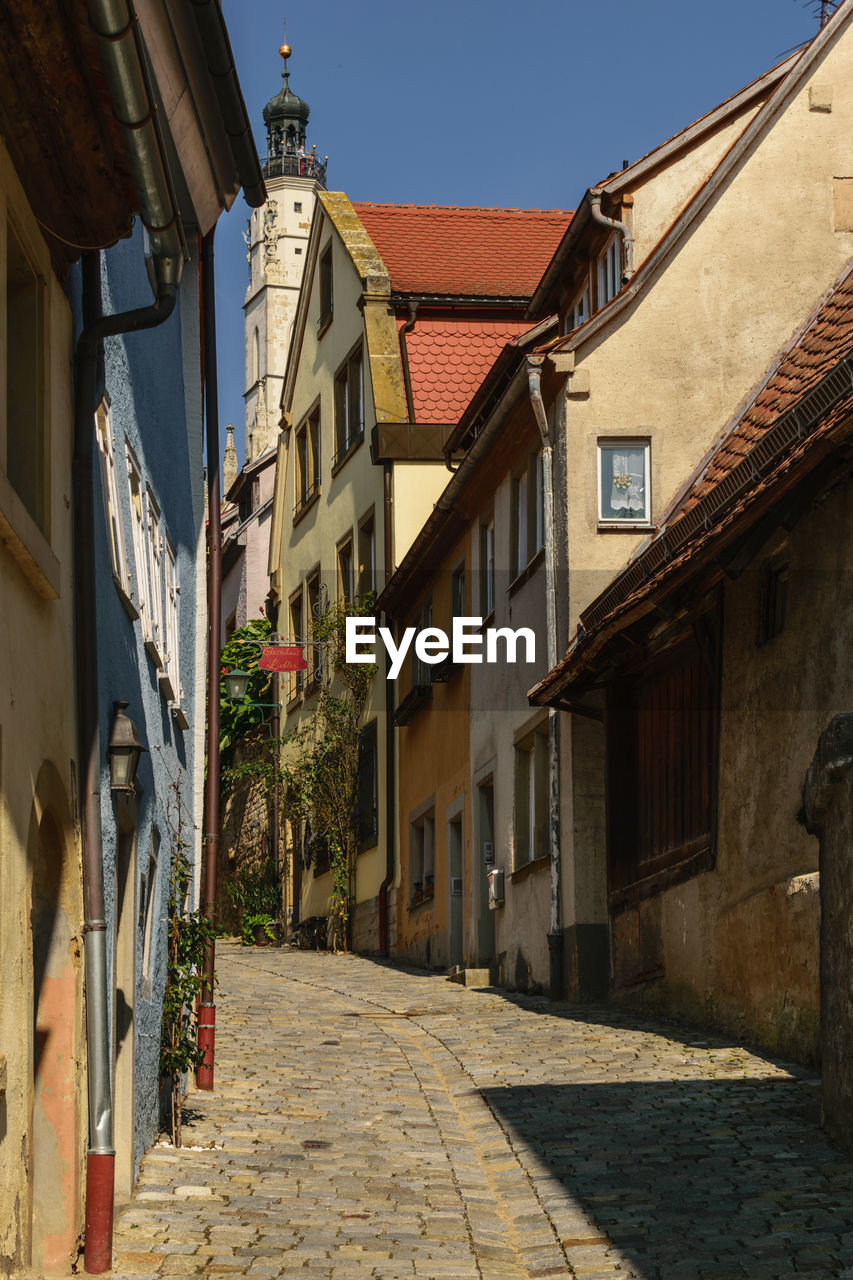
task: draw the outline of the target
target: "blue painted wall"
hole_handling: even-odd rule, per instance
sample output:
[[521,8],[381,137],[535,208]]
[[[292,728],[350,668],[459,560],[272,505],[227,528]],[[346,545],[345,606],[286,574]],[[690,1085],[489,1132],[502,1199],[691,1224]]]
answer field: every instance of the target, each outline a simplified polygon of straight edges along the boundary
[[[99,503],[102,492],[99,457],[95,453],[95,517],[100,725],[103,767],[101,797],[109,956],[112,962],[116,924],[116,889],[121,804],[111,794],[106,754],[115,700],[125,701],[146,750],[139,765],[136,812],[123,818],[136,826],[135,1167],[159,1129],[158,1064],[162,997],[165,983],[167,902],[176,800],[173,784],[179,781],[184,815],[184,837],[198,850],[194,818],[194,731],[205,706],[195,707],[197,617],[203,627],[205,601],[196,601],[196,556],[203,516],[203,463],[199,359],[197,262],[186,263],[181,284],[182,298],[169,320],[156,329],[105,341],[104,384],[109,398],[125,549],[134,599],[139,601],[125,445],[129,445],[140,467],[143,490],[149,486],[161,511],[161,535],[167,533],[176,551],[179,594],[178,613],[181,704],[190,726],[181,731],[160,689],[157,668],[145,648],[140,620],[132,619],[112,576],[106,520]],[[145,267],[141,231],[101,255],[103,312],[113,313],[151,304],[152,294]],[[121,993],[112,1027],[114,1046],[127,1029]],[[150,960],[145,971],[146,902],[152,894]],[[157,855],[156,874],[149,876],[151,855]]]

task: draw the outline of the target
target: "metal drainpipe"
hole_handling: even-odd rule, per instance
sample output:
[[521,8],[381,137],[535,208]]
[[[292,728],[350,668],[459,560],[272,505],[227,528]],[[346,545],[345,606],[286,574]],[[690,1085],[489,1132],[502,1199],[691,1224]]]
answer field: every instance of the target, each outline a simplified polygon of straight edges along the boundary
[[88,13],[98,42],[115,118],[121,127],[143,224],[149,234],[156,296],[154,304],[115,315],[101,316],[99,259],[93,255],[84,259],[84,314],[88,320],[78,339],[76,358],[75,439],[75,520],[76,628],[83,833],[84,957],[86,990],[89,1123],[86,1188],[85,1271],[97,1275],[111,1268],[114,1188],[114,1163],[103,862],[101,846],[100,793],[101,754],[98,715],[96,580],[94,549],[93,419],[102,339],[162,325],[174,310],[184,251],[154,122],[154,112],[136,38],[134,18],[126,0],[89,0]]
[[407,345],[407,334],[413,330],[416,322],[419,302],[409,300],[409,320],[400,328],[398,338],[400,348],[407,408],[409,424],[415,424],[415,414]]
[[[379,949],[384,956],[390,952],[388,892],[394,880],[396,866],[395,851],[396,845],[395,768],[394,682],[387,678],[390,667],[390,656],[386,653],[385,709],[385,788],[386,810],[386,872],[379,889]],[[392,464],[386,460],[383,465],[384,517],[383,521],[384,561],[384,579],[386,586],[393,574],[392,551],[393,528],[392,513]],[[386,614],[385,625],[392,626],[392,621]],[[407,400],[411,399],[411,391],[407,383]]]
[[[389,891],[394,879],[396,868],[395,850],[396,842],[394,689],[396,684],[387,678],[391,663],[390,656],[386,653],[385,709],[385,783],[386,805],[386,872],[379,889],[379,947],[382,955],[388,955],[390,949],[389,926]],[[389,582],[393,572],[392,553],[393,528],[392,515],[392,464],[385,460],[383,467],[384,519],[383,523],[384,545],[385,584]],[[413,330],[417,319],[418,301],[409,300],[409,319],[401,327],[398,335],[409,424],[415,423],[415,414],[406,336]],[[392,619],[386,616],[384,625],[393,626]]]
[[[215,918],[217,867],[219,844],[221,608],[222,562],[221,509],[214,277],[214,227],[202,238],[201,277],[203,326],[203,376],[206,430],[208,505],[208,567],[207,580],[208,602],[208,693],[207,764],[205,810],[203,911],[206,919],[212,922]],[[198,1014],[198,1046],[205,1056],[196,1073],[196,1083],[199,1090],[211,1091],[214,1083],[215,1031],[214,975],[215,961],[215,939],[211,937],[205,949]]]
[[633,235],[632,230],[626,222],[612,219],[601,212],[602,191],[590,188],[591,213],[594,220],[600,224],[621,232],[624,246],[625,262],[621,278],[623,283],[629,282],[634,273],[633,260]]
[[[543,452],[543,489],[546,591],[547,668],[552,671],[557,664],[556,553],[554,529],[553,442],[541,391],[541,367],[545,358],[527,356],[528,386],[531,403],[542,440]],[[551,998],[557,1000],[563,997],[563,936],[561,926],[561,841],[560,837],[559,716],[557,710],[550,706],[548,715],[549,767],[549,813],[551,892],[550,931],[548,935]]]
[[89,1123],[86,1187],[85,1271],[97,1275],[111,1268],[115,1154],[113,1139],[103,852],[101,847],[99,695],[97,651],[97,614],[94,522],[93,448],[98,368],[103,338],[155,327],[165,322],[173,312],[177,295],[175,286],[162,284],[159,297],[152,305],[114,315],[100,316],[100,257],[95,254],[83,258],[83,311],[89,318],[79,337],[76,354],[75,438],[74,454],[76,615],[75,619],[83,831],[84,946]]

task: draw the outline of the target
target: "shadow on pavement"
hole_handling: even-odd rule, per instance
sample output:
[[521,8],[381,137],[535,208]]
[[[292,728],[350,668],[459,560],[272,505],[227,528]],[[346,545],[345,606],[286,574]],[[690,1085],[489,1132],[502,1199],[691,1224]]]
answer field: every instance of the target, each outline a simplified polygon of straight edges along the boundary
[[819,1090],[799,1079],[759,1079],[557,1084],[482,1089],[483,1096],[511,1136],[542,1161],[582,1209],[595,1236],[608,1238],[646,1280],[688,1280],[701,1276],[770,1278],[800,1275],[846,1276],[853,1265],[853,1165],[819,1133]]

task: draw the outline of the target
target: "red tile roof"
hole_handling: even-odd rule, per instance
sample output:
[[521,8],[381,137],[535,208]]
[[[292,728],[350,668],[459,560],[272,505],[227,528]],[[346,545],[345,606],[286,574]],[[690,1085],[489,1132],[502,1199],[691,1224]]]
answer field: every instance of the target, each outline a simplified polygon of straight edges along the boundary
[[528,321],[507,319],[498,320],[437,319],[418,317],[414,330],[408,334],[407,341],[416,422],[456,423],[505,344],[530,327]]
[[401,293],[499,298],[530,298],[571,221],[571,211],[354,203],[354,208],[383,259],[391,277],[393,291]]
[[853,417],[853,382],[850,357],[853,352],[853,264],[834,285],[812,316],[778,358],[744,410],[730,423],[661,518],[653,536],[581,616],[581,625],[562,662],[530,694],[539,701],[581,674],[609,637],[636,616],[635,610],[675,578],[684,579],[702,552],[719,554],[719,544],[733,527],[740,524],[763,501],[772,502],[829,451],[833,434]]

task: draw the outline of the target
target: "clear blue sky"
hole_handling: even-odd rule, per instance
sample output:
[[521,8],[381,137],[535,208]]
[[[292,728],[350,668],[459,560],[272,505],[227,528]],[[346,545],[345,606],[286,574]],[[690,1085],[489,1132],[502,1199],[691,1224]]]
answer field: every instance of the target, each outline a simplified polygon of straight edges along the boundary
[[[804,0],[649,0],[644,4],[618,0],[316,0],[296,6],[265,0],[222,0],[239,76],[261,157],[266,150],[261,108],[280,89],[282,27],[286,16],[292,89],[311,105],[307,142],[329,158],[328,186],[358,200],[537,208],[574,208],[586,188],[647,151],[775,64],[793,47],[814,35],[818,24]],[[248,276],[242,234],[249,211],[241,195],[216,232],[217,310],[221,422],[236,424],[238,455],[242,462],[243,386],[243,300]]]

